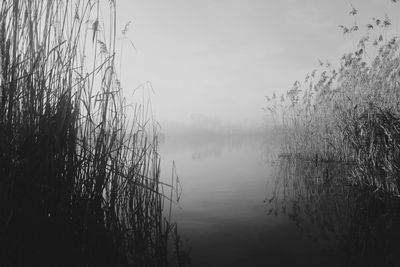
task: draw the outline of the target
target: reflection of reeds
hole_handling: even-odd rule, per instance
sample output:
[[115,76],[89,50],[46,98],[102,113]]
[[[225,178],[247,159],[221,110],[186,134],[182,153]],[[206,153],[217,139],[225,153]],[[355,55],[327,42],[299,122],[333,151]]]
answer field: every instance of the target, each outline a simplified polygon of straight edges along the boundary
[[[97,1],[24,1],[12,0],[0,3],[0,198],[0,234],[2,266],[31,266],[35,265],[68,266],[109,266],[133,264],[137,266],[162,266],[167,264],[167,244],[172,226],[162,215],[164,198],[160,181],[159,157],[157,151],[157,133],[145,106],[138,106],[134,109],[132,121],[128,119],[127,106],[121,93],[120,83],[115,72],[115,58],[116,24],[115,0],[104,5]],[[105,14],[109,14],[109,23],[101,19]]]
[[[325,163],[316,165],[314,161],[306,161],[289,158],[283,158],[279,160],[279,165],[276,169],[275,182],[271,211],[279,215],[281,212],[288,215],[288,217],[295,221],[297,226],[307,226],[304,220],[309,219],[308,223],[312,222],[313,226],[318,225],[314,228],[321,230],[320,236],[324,236],[333,240],[333,235],[340,231],[334,228],[339,225],[335,223],[336,219],[329,216],[336,216],[330,212],[344,199],[348,197],[344,191],[342,183],[346,173],[346,169],[337,165],[330,163]],[[322,217],[314,216],[323,213],[327,217]],[[304,229],[309,232],[311,229]]]
[[363,192],[346,183],[349,169],[341,165],[329,163],[315,165],[315,162],[284,158],[280,160],[276,167],[275,184],[269,203],[271,214],[288,216],[307,236],[320,243],[322,247],[335,251],[337,256],[345,255],[344,263],[350,266],[397,266],[400,262],[400,238],[400,222],[399,203],[397,198]]

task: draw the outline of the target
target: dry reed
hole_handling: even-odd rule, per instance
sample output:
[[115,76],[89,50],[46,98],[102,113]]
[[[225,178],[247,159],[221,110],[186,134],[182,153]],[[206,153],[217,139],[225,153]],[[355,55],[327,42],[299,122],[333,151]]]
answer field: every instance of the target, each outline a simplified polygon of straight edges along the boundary
[[[382,32],[391,26],[390,19],[386,16],[381,19],[375,19],[372,23],[367,25],[368,33],[359,40],[356,51],[345,55],[341,59],[339,68],[335,69],[329,64],[320,63],[324,68],[320,71],[315,70],[308,74],[303,83],[295,82],[292,88],[279,98],[274,94],[271,98],[267,98],[269,104],[267,108],[273,115],[284,137],[282,154],[320,162],[342,162],[353,163],[355,167],[351,179],[356,184],[369,187],[373,190],[382,191],[394,195],[400,195],[399,172],[400,137],[399,132],[400,108],[400,55],[399,51],[400,41],[398,37],[384,38]],[[358,27],[347,28],[341,25],[345,34],[358,31]],[[377,50],[377,54],[373,57],[369,50]],[[375,32],[370,29],[376,28]]]

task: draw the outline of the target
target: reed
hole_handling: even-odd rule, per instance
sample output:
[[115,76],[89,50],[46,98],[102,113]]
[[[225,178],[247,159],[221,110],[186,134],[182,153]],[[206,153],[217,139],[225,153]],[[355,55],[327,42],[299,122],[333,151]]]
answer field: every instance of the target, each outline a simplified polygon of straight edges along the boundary
[[168,263],[167,244],[174,227],[163,215],[164,201],[173,201],[162,194],[171,187],[160,182],[160,159],[158,153],[157,128],[146,105],[137,105],[130,109],[123,96],[121,85],[115,69],[117,32],[116,25],[116,1],[31,1],[5,0],[0,3],[0,219],[1,266],[164,266]]
[[[282,150],[283,154],[317,161],[340,162],[354,163],[355,169],[351,177],[353,182],[359,185],[369,187],[373,190],[383,191],[395,195],[399,195],[399,167],[400,139],[398,122],[400,118],[400,55],[399,51],[400,41],[398,37],[387,38],[383,37],[390,27],[391,23],[390,19],[386,15],[383,19],[376,19],[367,25],[367,33],[358,42],[357,49],[353,52],[344,55],[341,59],[339,68],[335,68],[329,63],[321,63],[321,70],[315,70],[306,76],[303,82],[295,82],[292,88],[285,94],[279,97],[274,94],[272,98],[266,97],[269,103],[267,108],[273,115],[284,138]],[[359,31],[359,27],[346,27],[341,24],[344,34]],[[356,16],[357,12],[350,12],[352,16]]]

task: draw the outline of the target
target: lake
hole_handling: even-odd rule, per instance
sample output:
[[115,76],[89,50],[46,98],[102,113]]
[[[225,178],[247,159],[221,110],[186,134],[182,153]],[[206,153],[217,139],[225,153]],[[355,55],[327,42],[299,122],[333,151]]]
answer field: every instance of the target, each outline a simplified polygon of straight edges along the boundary
[[[395,256],[399,249],[399,216],[393,210],[398,210],[396,202],[392,201],[388,204],[378,204],[373,201],[362,201],[360,196],[352,193],[352,187],[344,187],[339,180],[345,177],[345,167],[326,164],[302,163],[287,159],[278,159],[279,145],[276,138],[259,135],[250,136],[181,136],[169,137],[159,146],[162,159],[162,175],[166,182],[170,181],[173,160],[182,186],[182,193],[179,203],[173,207],[173,221],[177,222],[179,231],[185,248],[190,250],[191,266],[340,266],[372,263],[379,258],[378,262],[390,265],[399,259]],[[391,235],[397,237],[381,241],[381,239]],[[370,258],[370,250],[378,255]],[[384,221],[390,218],[390,224]],[[369,229],[371,225],[376,228]]]

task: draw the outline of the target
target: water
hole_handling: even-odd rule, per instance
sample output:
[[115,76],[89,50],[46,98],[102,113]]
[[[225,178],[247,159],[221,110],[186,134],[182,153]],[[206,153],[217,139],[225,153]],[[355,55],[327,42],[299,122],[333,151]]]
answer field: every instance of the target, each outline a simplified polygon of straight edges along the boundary
[[[339,266],[365,264],[366,254],[371,250],[385,255],[385,261],[390,265],[399,248],[397,235],[390,241],[381,243],[371,240],[398,233],[398,220],[392,220],[397,217],[392,215],[393,205],[382,205],[375,209],[376,203],[359,201],[360,197],[349,197],[351,188],[342,186],[335,177],[343,177],[343,167],[296,163],[289,160],[275,161],[279,146],[273,140],[264,136],[206,137],[187,137],[169,137],[160,147],[162,158],[162,177],[171,177],[172,160],[176,163],[178,175],[181,181],[183,192],[179,204],[173,208],[173,218],[178,224],[184,247],[191,249],[191,266]],[[391,224],[384,223],[387,218],[392,218]],[[370,225],[376,228],[372,231],[368,230]],[[355,212],[359,210],[367,210],[367,212]]]

